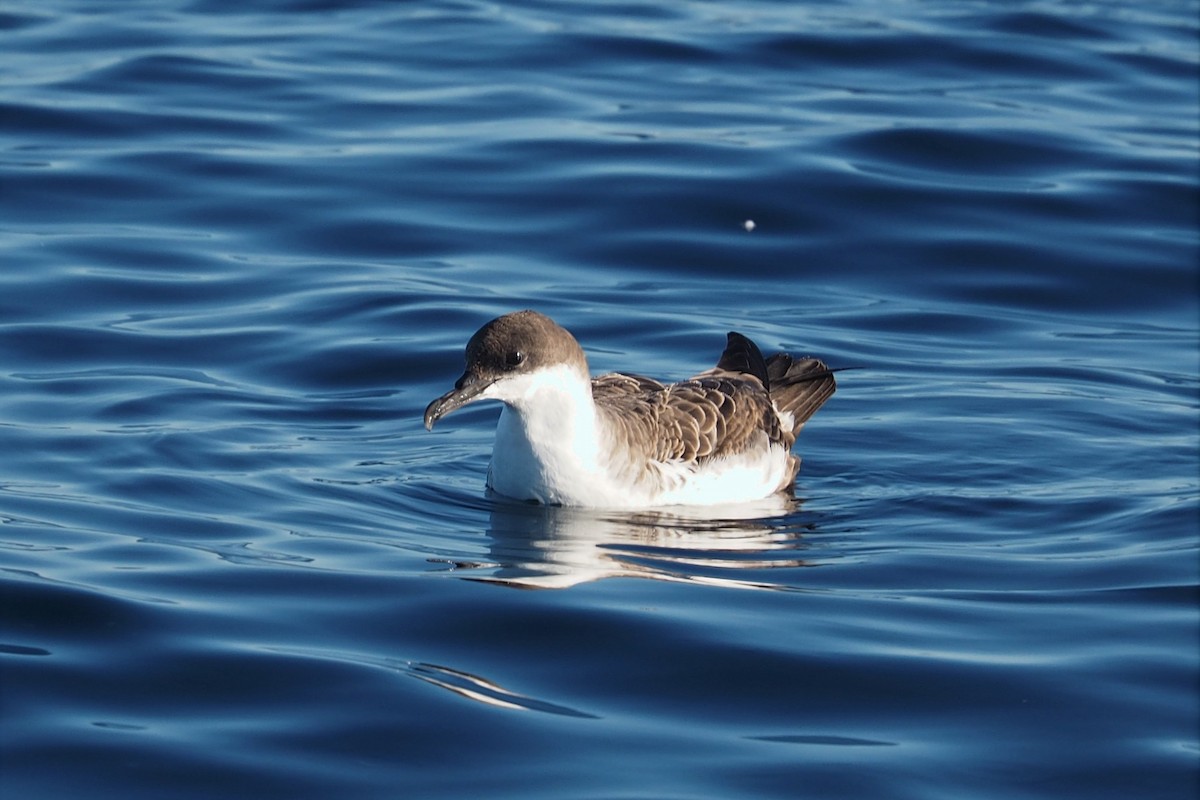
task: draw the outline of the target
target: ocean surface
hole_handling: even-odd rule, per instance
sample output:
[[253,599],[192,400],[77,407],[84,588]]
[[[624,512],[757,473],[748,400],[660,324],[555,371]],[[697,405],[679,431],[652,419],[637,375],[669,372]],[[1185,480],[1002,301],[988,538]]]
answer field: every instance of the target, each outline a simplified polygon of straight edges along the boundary
[[[776,2],[177,0],[6,0],[0,7],[0,788],[3,798],[656,798],[1169,799],[1195,797],[1200,785],[1200,31],[1197,0],[1118,2]],[[795,498],[737,507],[623,514],[515,505],[484,490],[498,406],[472,405],[425,432],[421,411],[461,374],[463,344],[490,317],[532,306],[574,331],[593,367],[679,380],[714,364],[728,331],[841,368],[838,391],[801,434]]]

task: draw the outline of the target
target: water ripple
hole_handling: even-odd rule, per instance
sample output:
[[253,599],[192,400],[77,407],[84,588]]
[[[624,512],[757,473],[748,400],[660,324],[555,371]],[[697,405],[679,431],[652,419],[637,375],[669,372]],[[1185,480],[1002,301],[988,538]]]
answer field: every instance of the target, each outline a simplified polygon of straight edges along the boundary
[[[114,5],[17,1],[0,10],[6,94],[0,102],[0,673],[5,705],[4,789],[28,797],[562,797],[567,796],[818,797],[1176,797],[1196,795],[1198,524],[1198,123],[1196,4],[778,3],[396,3],[272,0],[234,9],[220,0]],[[524,306],[545,310],[577,334],[594,368],[681,378],[712,365],[729,330],[842,367],[838,393],[803,432],[796,498],[768,507],[629,515],[512,505],[484,489],[496,408],[473,407],[430,435],[420,412],[460,375],[465,339],[489,317]]]

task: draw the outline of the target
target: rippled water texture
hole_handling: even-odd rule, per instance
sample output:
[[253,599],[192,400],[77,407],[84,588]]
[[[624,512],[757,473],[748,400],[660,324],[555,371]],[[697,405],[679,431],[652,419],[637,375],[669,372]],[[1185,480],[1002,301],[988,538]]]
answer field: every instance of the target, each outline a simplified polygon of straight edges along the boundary
[[[1193,2],[348,2],[9,2],[0,6],[0,792],[5,798],[1020,798],[1185,798],[1200,789],[1198,152],[1200,4]],[[712,365],[732,328],[775,350],[814,354],[841,368],[839,391],[802,433],[796,498],[742,507],[612,514],[505,504],[483,491],[497,409],[472,405],[426,434],[420,412],[459,375],[464,342],[487,318],[522,307],[540,308],[577,333],[596,371],[622,369],[676,380]]]

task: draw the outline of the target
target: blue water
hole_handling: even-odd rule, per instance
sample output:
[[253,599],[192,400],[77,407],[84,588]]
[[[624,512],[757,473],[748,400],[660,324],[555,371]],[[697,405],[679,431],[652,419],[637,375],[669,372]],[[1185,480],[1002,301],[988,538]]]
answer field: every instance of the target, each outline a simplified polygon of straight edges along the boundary
[[[73,798],[1191,798],[1200,786],[1200,167],[1200,6],[1198,2],[481,2],[7,0],[0,8],[0,791],[4,797]],[[674,380],[713,365],[730,328],[777,348],[855,367],[803,433],[795,502],[782,507],[624,515],[507,505],[483,491],[497,408],[473,405],[425,433],[420,412],[460,374],[465,340],[491,316],[536,307],[576,332],[597,372],[620,368]]]

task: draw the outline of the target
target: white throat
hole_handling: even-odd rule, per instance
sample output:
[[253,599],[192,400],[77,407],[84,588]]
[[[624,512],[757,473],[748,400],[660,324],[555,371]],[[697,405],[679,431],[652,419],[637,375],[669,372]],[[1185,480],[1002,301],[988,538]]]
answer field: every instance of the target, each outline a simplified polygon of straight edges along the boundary
[[505,405],[499,420],[487,484],[500,494],[520,499],[535,499],[545,503],[572,504],[580,491],[588,492],[601,476],[601,433],[589,378],[576,368],[562,364],[503,379],[485,391],[484,396],[503,401]]

